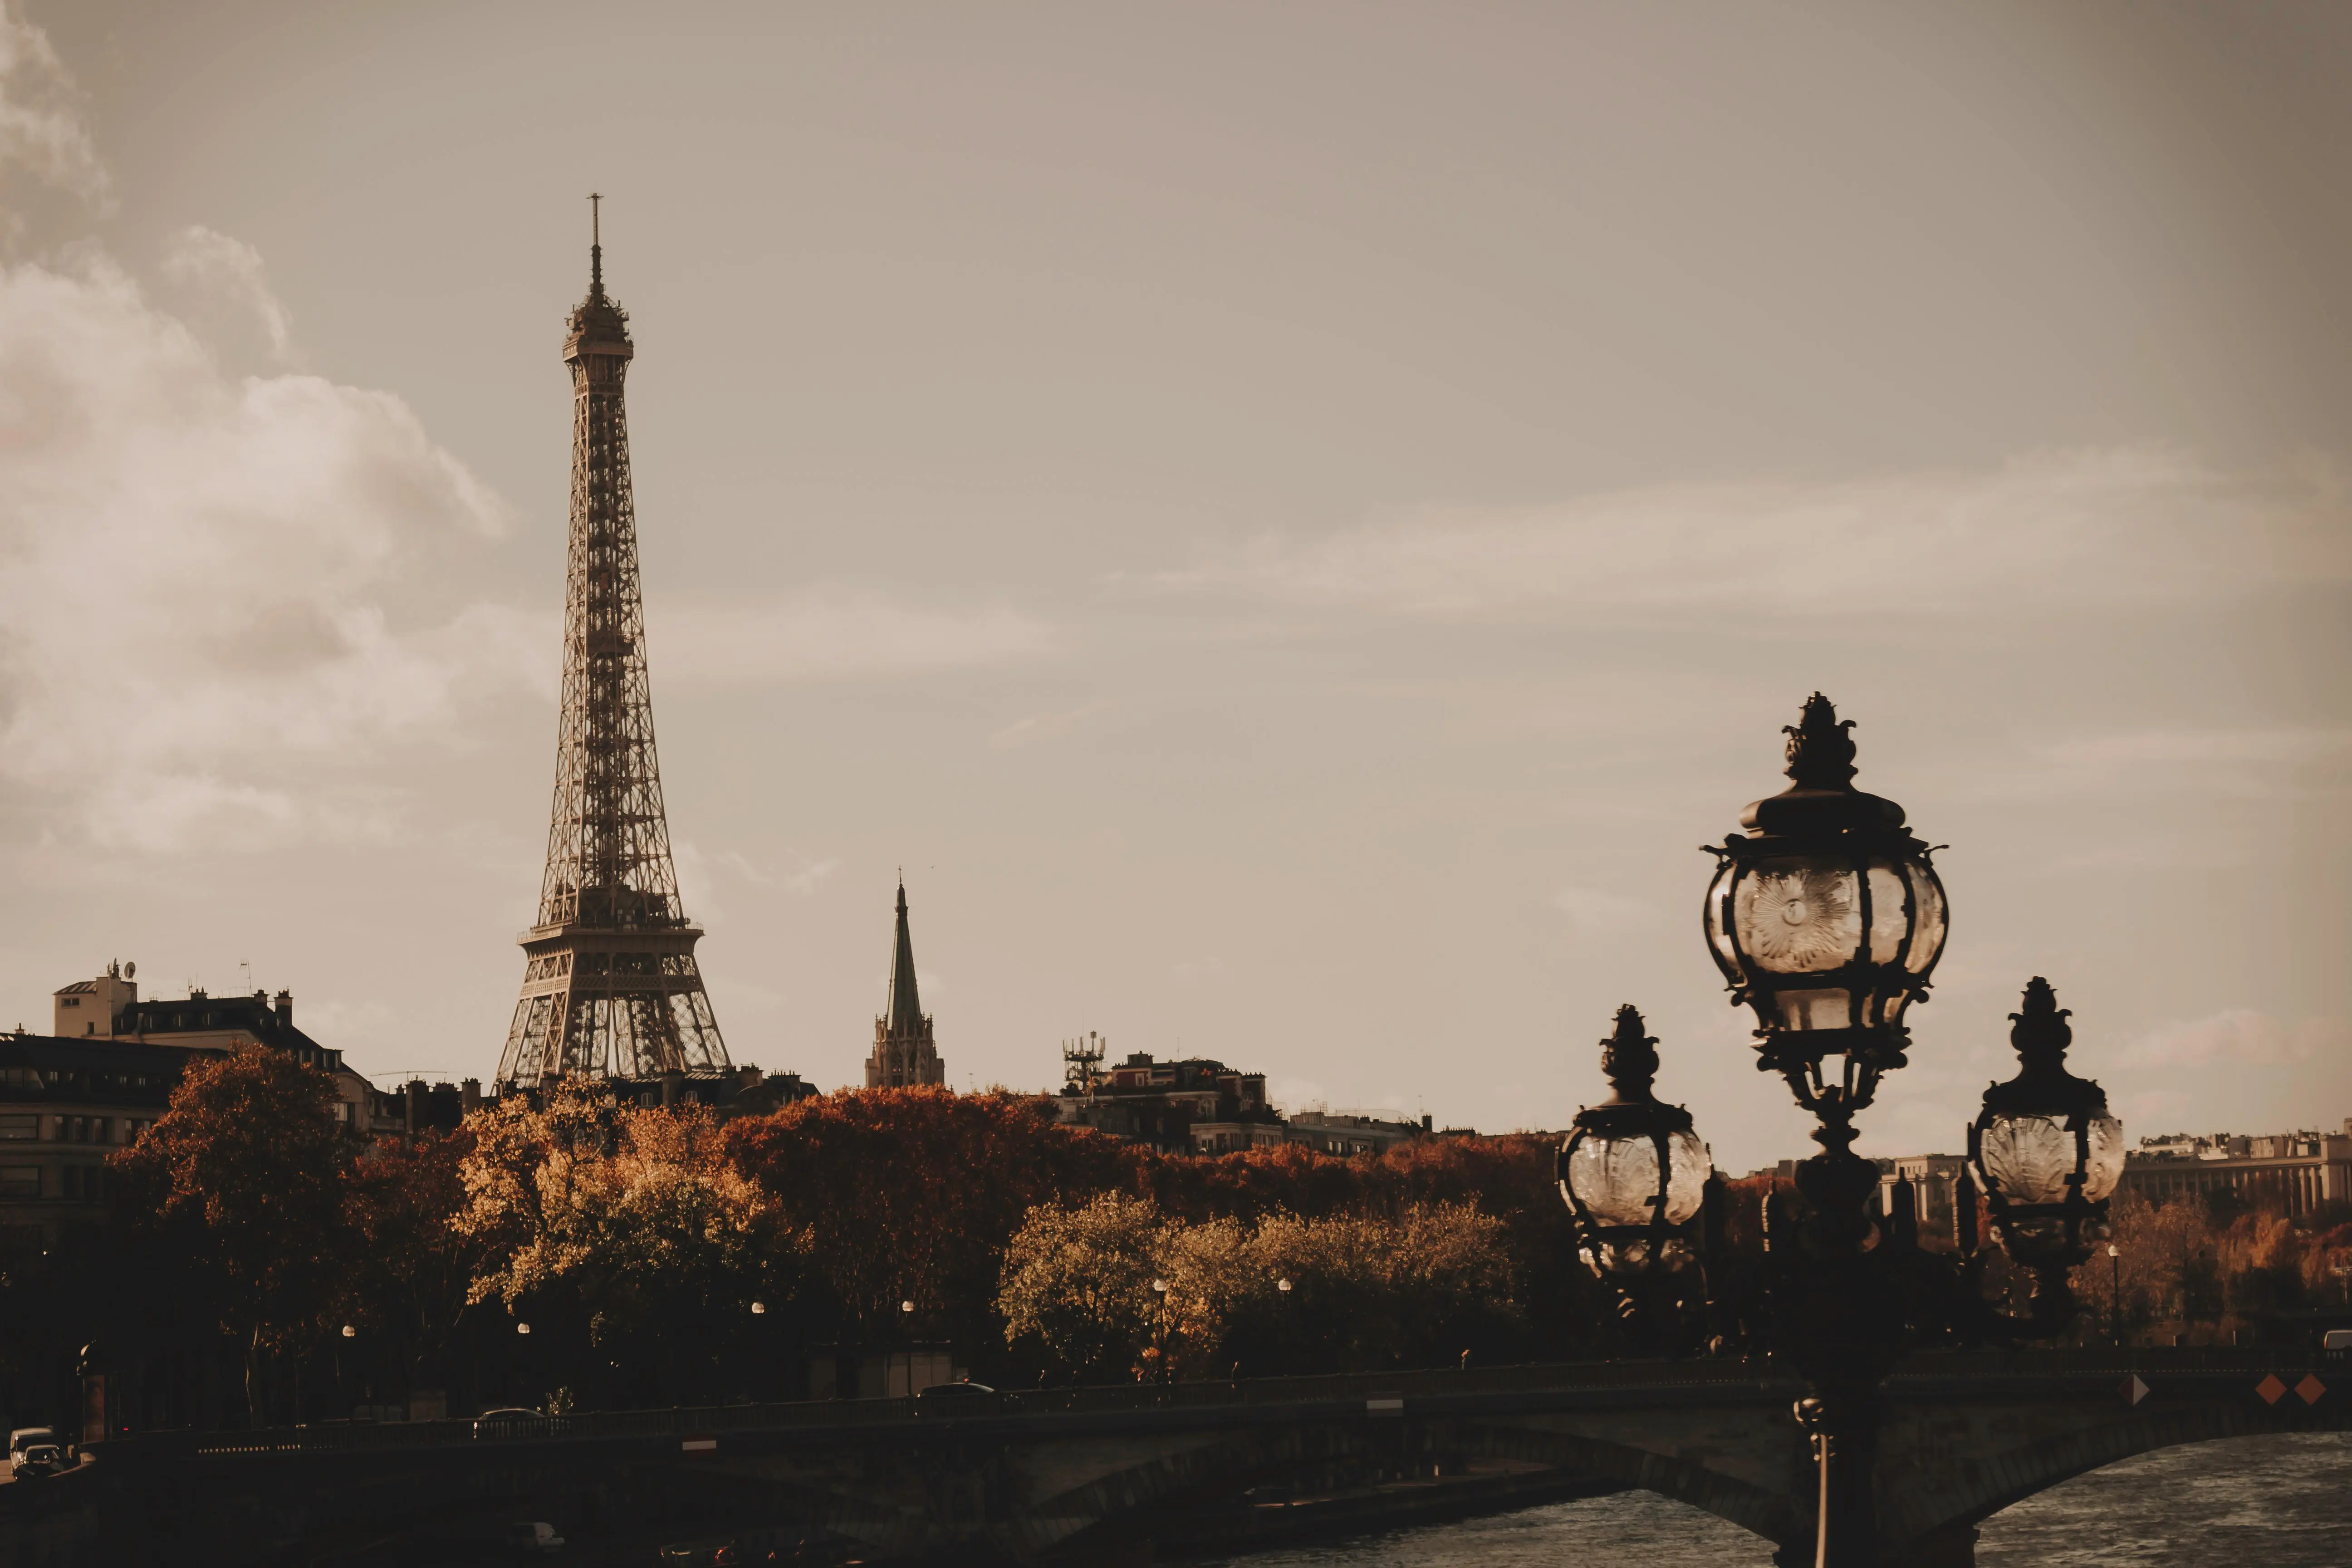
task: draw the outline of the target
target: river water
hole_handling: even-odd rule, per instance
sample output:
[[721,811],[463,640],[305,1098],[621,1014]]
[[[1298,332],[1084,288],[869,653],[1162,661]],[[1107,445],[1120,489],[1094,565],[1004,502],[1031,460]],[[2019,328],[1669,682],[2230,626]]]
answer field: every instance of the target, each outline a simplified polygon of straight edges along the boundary
[[[2271,1435],[2163,1449],[2095,1471],[2023,1501],[1986,1521],[1977,1552],[1984,1568],[2352,1568],[2352,1435]],[[1769,1568],[1771,1551],[1759,1538],[1690,1508],[1641,1491],[1465,1522],[1409,1530],[1332,1545],[1260,1553],[1227,1560],[1234,1568]]]

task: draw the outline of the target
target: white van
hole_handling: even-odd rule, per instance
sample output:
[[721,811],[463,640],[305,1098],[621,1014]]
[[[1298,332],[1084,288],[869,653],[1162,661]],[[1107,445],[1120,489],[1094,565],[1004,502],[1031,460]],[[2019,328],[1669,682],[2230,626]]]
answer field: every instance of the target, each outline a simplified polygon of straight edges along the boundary
[[560,1551],[565,1544],[564,1538],[558,1534],[551,1523],[544,1521],[527,1521],[512,1523],[509,1528],[508,1544],[509,1551],[520,1555],[547,1555]]
[[37,1446],[55,1446],[62,1451],[63,1446],[53,1429],[45,1426],[10,1430],[8,1444],[9,1463],[12,1475],[26,1461],[26,1450]]
[[2323,1351],[2333,1352],[2352,1352],[2352,1329],[2327,1330],[2323,1336]]

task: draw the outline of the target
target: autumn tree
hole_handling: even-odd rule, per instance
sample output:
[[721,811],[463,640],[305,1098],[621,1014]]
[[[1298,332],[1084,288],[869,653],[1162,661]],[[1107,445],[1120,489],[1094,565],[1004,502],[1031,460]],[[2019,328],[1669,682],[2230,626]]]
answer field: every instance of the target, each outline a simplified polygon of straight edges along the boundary
[[448,1354],[469,1300],[474,1278],[487,1263],[485,1238],[454,1223],[468,1201],[462,1166],[474,1143],[463,1131],[454,1133],[429,1132],[378,1143],[353,1167],[346,1196],[347,1224],[354,1241],[352,1266],[343,1277],[336,1314],[346,1323],[387,1335],[397,1344],[409,1385],[446,1381]]
[[360,1142],[334,1116],[337,1095],[330,1076],[281,1051],[256,1046],[190,1060],[163,1115],[131,1147],[112,1158],[123,1200],[148,1236],[205,1295],[223,1329],[243,1350],[248,1416],[257,1425],[266,1418],[262,1384],[264,1359],[312,1340],[352,1250],[347,1201]]
[[998,1300],[1008,1340],[1069,1374],[1104,1376],[1126,1370],[1148,1378],[1213,1375],[1238,1363],[1256,1373],[1379,1368],[1452,1360],[1466,1342],[1492,1344],[1517,1325],[1517,1290],[1499,1222],[1467,1205],[1410,1205],[1395,1215],[1360,1213],[1307,1218],[1277,1211],[1253,1223],[1221,1217],[1192,1223],[1166,1216],[1151,1200],[1102,1194],[1079,1207],[1035,1207],[1006,1248]]
[[897,1329],[901,1301],[913,1301],[921,1324],[973,1341],[997,1333],[991,1305],[1007,1243],[1034,1205],[1134,1189],[1151,1153],[1088,1130],[1059,1126],[1035,1098],[1005,1094],[958,1095],[938,1086],[846,1093],[804,1100],[767,1117],[734,1121],[726,1131],[734,1161],[775,1201],[788,1228],[805,1238],[810,1267],[837,1305],[846,1330],[869,1333]]
[[1160,1305],[1151,1289],[1166,1226],[1158,1205],[1150,1200],[1102,1193],[1077,1206],[1040,1205],[1033,1209],[1004,1250],[997,1307],[1006,1322],[1006,1337],[1064,1375],[1101,1379],[1123,1377],[1136,1368],[1141,1350],[1153,1344]]
[[719,1128],[704,1108],[621,1107],[610,1096],[567,1085],[538,1107],[516,1095],[469,1115],[462,1131],[472,1145],[457,1162],[466,1200],[452,1222],[457,1232],[483,1249],[468,1294],[476,1303],[496,1300],[513,1313],[532,1300],[568,1310],[581,1332],[568,1348],[576,1360],[629,1368],[618,1350],[658,1362],[656,1390],[672,1394],[717,1373],[754,1298],[780,1299],[791,1290],[795,1239],[777,1224],[772,1204],[727,1158]]

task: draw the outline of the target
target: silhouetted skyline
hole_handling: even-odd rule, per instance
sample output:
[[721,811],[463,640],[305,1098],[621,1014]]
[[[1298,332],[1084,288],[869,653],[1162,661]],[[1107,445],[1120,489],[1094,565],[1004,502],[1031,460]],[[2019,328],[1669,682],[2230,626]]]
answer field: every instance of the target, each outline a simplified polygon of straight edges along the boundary
[[1697,931],[1708,841],[1779,782],[1780,729],[1816,687],[1857,721],[1862,786],[1903,800],[1950,886],[1952,942],[1864,1152],[1953,1150],[2028,974],[2054,981],[2129,1132],[2282,1130],[2352,1114],[2346,872],[2352,227],[2345,13],[2213,5],[1030,8],[235,5],[11,4],[0,51],[0,992],[33,1024],[53,988],[129,955],[155,995],[191,981],[293,987],[312,1034],[373,1071],[493,1072],[514,1005],[513,936],[534,918],[555,723],[571,394],[556,353],[600,189],[608,285],[633,314],[632,449],[668,816],[710,994],[736,1060],[853,1084],[887,985],[880,931],[901,864],[923,901],[922,984],[957,1086],[1050,1087],[1067,1036],[1264,1071],[1279,1103],[1389,1108],[1488,1129],[1560,1125],[1601,1091],[1593,1044],[1629,1002],[1661,1038],[1660,1094],[1689,1103],[1731,1170],[1804,1151],[1803,1122],[1758,1079]]

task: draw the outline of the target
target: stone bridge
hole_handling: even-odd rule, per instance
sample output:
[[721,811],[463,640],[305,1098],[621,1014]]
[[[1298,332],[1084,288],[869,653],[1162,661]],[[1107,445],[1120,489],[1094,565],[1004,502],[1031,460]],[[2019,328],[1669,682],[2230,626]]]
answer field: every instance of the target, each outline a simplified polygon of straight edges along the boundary
[[[649,1562],[654,1542],[764,1529],[802,1535],[867,1562],[1133,1563],[1186,1532],[1205,1510],[1247,1511],[1240,1500],[1315,1476],[1529,1477],[1581,1491],[1642,1487],[1719,1516],[1777,1545],[1776,1562],[1811,1563],[1815,1480],[1803,1437],[1790,1412],[1801,1386],[1771,1363],[1704,1362],[1528,1367],[1024,1393],[965,1398],[943,1413],[905,1399],[607,1414],[479,1429],[466,1422],[116,1438],[75,1475],[0,1489],[0,1567],[81,1562],[455,1561],[511,1518],[550,1518],[573,1541],[573,1562]],[[2095,1468],[2160,1447],[2259,1433],[2346,1429],[2352,1364],[2292,1351],[2147,1350],[1919,1356],[1889,1379],[1876,1487],[1887,1563],[1929,1568],[1971,1563],[1978,1523],[2012,1502]]]

